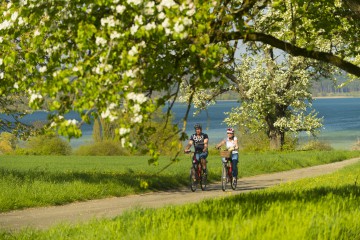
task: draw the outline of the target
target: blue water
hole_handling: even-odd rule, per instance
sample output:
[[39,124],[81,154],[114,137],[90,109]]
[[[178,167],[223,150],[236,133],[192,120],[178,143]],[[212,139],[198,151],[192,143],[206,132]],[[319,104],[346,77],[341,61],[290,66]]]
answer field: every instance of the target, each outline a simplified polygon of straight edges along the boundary
[[[360,98],[332,98],[327,99],[317,99],[313,100],[313,108],[318,112],[318,116],[324,118],[324,127],[318,136],[319,140],[329,143],[334,149],[350,149],[360,136]],[[216,143],[226,136],[225,132],[227,127],[222,121],[226,117],[225,112],[231,111],[231,108],[240,105],[235,101],[219,101],[214,105],[209,107],[207,111],[202,111],[198,116],[193,116],[194,109],[190,109],[186,131],[190,135],[193,131],[193,125],[200,122],[203,126],[203,130],[209,135],[211,145]],[[79,139],[74,139],[70,141],[71,145],[75,148],[82,144],[85,144],[92,141],[92,125],[85,124],[82,126],[83,136]],[[179,124],[182,128],[182,120],[186,111],[186,104],[176,103],[173,108],[174,118],[174,122]],[[44,112],[37,112],[23,119],[27,122],[32,122],[38,120],[46,120],[48,115]],[[80,119],[76,113],[72,113],[65,116],[68,118]],[[302,140],[307,139],[306,134],[301,135]]]
[[[313,107],[318,113],[318,117],[323,117],[323,128],[317,136],[318,140],[329,143],[334,149],[350,149],[360,136],[360,98],[324,98],[313,100]],[[226,117],[225,112],[230,112],[232,107],[236,107],[240,104],[235,101],[219,101],[215,106],[210,106],[208,110],[195,117],[191,114],[189,115],[187,127],[187,132],[191,134],[193,125],[198,122],[203,124],[204,132],[209,133],[210,142],[216,143],[226,136],[225,131],[227,127],[222,121]],[[185,104],[175,104],[173,109],[175,116],[175,121],[179,122],[184,114],[185,112]],[[300,135],[302,142],[309,139],[314,139],[313,137],[309,137],[305,133]]]

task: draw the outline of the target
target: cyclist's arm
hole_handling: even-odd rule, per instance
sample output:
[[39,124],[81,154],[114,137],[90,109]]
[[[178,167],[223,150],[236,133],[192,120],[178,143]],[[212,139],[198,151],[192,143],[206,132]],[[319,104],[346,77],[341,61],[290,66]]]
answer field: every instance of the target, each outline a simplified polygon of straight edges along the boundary
[[216,145],[216,148],[220,148],[222,146],[226,143],[225,140],[222,140],[221,142]]
[[191,140],[190,139],[186,147],[185,148],[185,152],[188,152],[189,151],[191,146],[193,145],[193,141]]
[[239,149],[238,143],[238,139],[236,138],[235,137],[234,142],[235,144],[234,149],[237,150]]
[[203,152],[206,152],[208,148],[208,138],[205,138],[204,141],[204,147]]

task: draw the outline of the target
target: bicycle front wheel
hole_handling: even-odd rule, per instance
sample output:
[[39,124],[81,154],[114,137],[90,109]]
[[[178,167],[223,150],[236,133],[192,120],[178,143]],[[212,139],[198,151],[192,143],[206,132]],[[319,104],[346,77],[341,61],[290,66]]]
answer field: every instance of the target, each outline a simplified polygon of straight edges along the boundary
[[200,181],[201,189],[204,191],[206,189],[207,181],[207,173],[206,175],[202,169],[201,172]]
[[232,177],[231,184],[232,189],[235,190],[237,185],[237,177]]
[[193,177],[195,177],[193,172],[193,168],[191,168],[190,171],[190,188],[192,192],[195,192],[197,187],[197,181],[193,179],[195,178]]
[[223,164],[222,171],[222,176],[221,180],[222,186],[222,190],[224,191],[226,190],[227,178],[228,178],[227,175],[227,168],[226,164]]

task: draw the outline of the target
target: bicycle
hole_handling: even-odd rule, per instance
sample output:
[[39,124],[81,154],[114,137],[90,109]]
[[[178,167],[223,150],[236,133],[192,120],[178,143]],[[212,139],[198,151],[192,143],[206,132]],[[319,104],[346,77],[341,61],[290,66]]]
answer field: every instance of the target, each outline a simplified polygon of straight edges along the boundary
[[225,162],[222,162],[223,165],[222,170],[222,176],[221,180],[222,184],[222,190],[224,191],[226,190],[226,186],[229,182],[230,184],[232,189],[235,190],[237,185],[237,177],[233,177],[232,171],[233,167],[233,164],[231,155],[231,151],[226,151],[220,151],[220,156],[225,158]]
[[[201,158],[199,162],[196,159],[196,152],[194,152],[191,158],[193,163],[191,168],[190,169],[190,188],[192,192],[195,192],[197,188],[198,185],[198,183],[203,191],[206,189],[207,183],[207,173],[206,175],[203,169],[203,165],[206,160],[206,159]],[[185,152],[189,154],[192,152],[190,151],[189,152]]]

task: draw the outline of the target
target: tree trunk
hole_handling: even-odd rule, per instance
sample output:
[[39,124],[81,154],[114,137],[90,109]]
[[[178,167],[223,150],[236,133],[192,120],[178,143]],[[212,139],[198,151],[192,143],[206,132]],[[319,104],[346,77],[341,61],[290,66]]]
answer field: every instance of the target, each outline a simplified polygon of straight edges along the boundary
[[269,134],[270,144],[270,150],[281,150],[284,144],[285,140],[285,135],[284,133],[277,130],[278,129],[272,129],[274,130],[270,130]]

